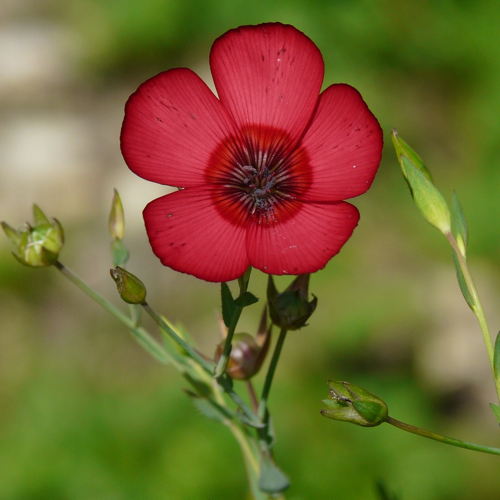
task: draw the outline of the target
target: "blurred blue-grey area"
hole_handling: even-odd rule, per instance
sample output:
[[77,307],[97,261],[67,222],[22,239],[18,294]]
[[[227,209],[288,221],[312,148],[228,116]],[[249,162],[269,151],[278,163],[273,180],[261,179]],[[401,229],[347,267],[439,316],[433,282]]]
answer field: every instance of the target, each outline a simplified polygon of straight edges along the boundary
[[[468,441],[500,446],[499,429],[488,405],[496,399],[480,331],[457,286],[447,240],[423,220],[414,207],[392,151],[389,134],[393,127],[425,160],[447,200],[456,189],[468,218],[470,232],[469,259],[493,332],[499,330],[500,270],[500,46],[498,42],[500,3],[490,0],[407,0],[287,0],[242,2],[233,0],[4,0],[0,3],[0,218],[16,227],[30,218],[33,201],[65,226],[67,242],[60,259],[100,292],[115,299],[106,222],[114,187],[121,193],[127,224],[125,240],[132,253],[129,268],[147,284],[151,304],[174,322],[182,322],[192,333],[204,353],[211,354],[220,338],[216,316],[219,310],[219,287],[164,268],[150,251],[140,213],[148,201],[168,192],[167,188],[144,181],[130,172],[121,158],[118,141],[125,100],[143,80],[171,67],[186,66],[210,82],[208,56],[212,40],[237,25],[276,21],[292,24],[309,35],[322,51],[326,64],[325,85],[342,81],[358,88],[385,131],[384,157],[371,191],[354,202],[362,214],[359,226],[340,254],[311,279],[311,290],[320,300],[307,328],[289,334],[273,386],[270,405],[277,434],[276,460],[293,481],[286,497],[292,500],[335,498],[354,500],[377,499],[377,480],[403,500],[497,500],[500,494],[499,458],[447,447],[385,426],[365,430],[319,416],[329,378],[343,379],[365,387],[387,401],[392,417]],[[181,389],[186,385],[177,372],[150,359],[120,325],[52,268],[32,270],[19,265],[10,254],[10,241],[0,237],[0,500],[183,500],[248,498],[243,461],[229,431],[197,413]],[[263,301],[245,311],[240,330],[255,332]],[[263,300],[266,277],[255,271],[250,289]],[[276,281],[281,288],[291,280],[283,277]]]

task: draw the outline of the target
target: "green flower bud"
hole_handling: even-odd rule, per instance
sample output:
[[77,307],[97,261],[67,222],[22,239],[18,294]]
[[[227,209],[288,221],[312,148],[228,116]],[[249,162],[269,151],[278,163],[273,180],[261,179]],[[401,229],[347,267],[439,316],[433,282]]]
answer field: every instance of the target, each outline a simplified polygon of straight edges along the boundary
[[5,222],[1,223],[2,228],[7,236],[17,248],[17,252],[13,252],[14,257],[23,264],[32,267],[41,267],[53,265],[57,261],[59,254],[64,242],[64,232],[62,227],[57,219],[49,220],[37,205],[33,205],[33,210],[35,223],[33,227],[28,223],[16,230]]
[[445,235],[449,234],[451,230],[451,217],[449,208],[445,200],[433,183],[432,177],[419,156],[403,141],[398,136],[396,130],[393,130],[392,137],[393,142],[403,174],[408,185],[415,204],[427,222],[440,231]]
[[124,266],[127,262],[129,258],[129,253],[122,240],[124,236],[125,224],[123,208],[120,197],[116,189],[115,188],[109,219],[109,230],[112,240],[111,247],[112,259],[114,266]]
[[122,268],[117,266],[115,269],[111,269],[110,272],[112,278],[115,282],[119,293],[122,299],[129,304],[144,304],[146,297],[146,289],[142,281],[131,273]]
[[272,275],[269,275],[268,281],[267,294],[270,316],[273,323],[281,328],[292,330],[296,330],[306,326],[306,322],[315,310],[317,305],[317,298],[313,295],[313,300],[308,303],[308,296],[309,274],[305,274],[297,277],[289,286],[286,290],[280,293],[276,289]]
[[320,413],[324,416],[332,419],[350,422],[360,426],[371,427],[379,425],[387,420],[388,414],[388,409],[386,403],[376,396],[362,388],[347,382],[330,380],[328,384],[330,388],[328,399],[322,401],[329,407],[326,409],[322,409]]
[[109,232],[113,240],[122,240],[124,236],[125,225],[124,214],[123,206],[119,194],[115,188],[109,219]]

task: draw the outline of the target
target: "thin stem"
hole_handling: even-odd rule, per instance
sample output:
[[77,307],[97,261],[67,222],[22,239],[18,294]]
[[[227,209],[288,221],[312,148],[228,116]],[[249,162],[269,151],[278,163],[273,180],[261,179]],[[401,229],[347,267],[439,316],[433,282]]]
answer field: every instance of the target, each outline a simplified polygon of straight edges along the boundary
[[273,380],[274,375],[280,356],[283,345],[286,338],[287,329],[283,328],[280,333],[268,370],[263,388],[259,405],[258,415],[261,420],[265,421],[267,412],[267,402],[269,394]]
[[169,355],[157,341],[142,327],[137,326],[135,321],[131,319],[127,316],[119,309],[102,296],[83,281],[68,268],[57,260],[54,265],[64,276],[109,312],[129,329],[139,343],[152,355],[158,360],[167,365],[170,361]]
[[148,303],[141,304],[144,309],[153,319],[172,339],[174,341],[188,353],[190,357],[200,364],[204,370],[211,374],[213,371],[214,363],[207,360],[173,330],[168,324]]
[[[219,378],[225,374],[230,356],[232,345],[232,340],[243,308],[236,305],[227,333],[222,353],[216,366],[214,372],[214,377]],[[240,297],[247,291],[251,272],[251,267],[249,267],[242,277],[239,280],[239,285],[240,289],[239,296]]]
[[486,348],[491,368],[494,374],[495,384],[499,400],[500,402],[500,381],[495,377],[494,364],[494,347],[492,338],[486,319],[479,295],[465,257],[462,253],[452,233],[451,232],[446,235],[454,251],[461,269],[468,290],[471,295],[473,302],[473,311],[478,320]]
[[500,448],[488,447],[466,442],[453,438],[451,438],[428,431],[402,422],[388,416],[386,422],[398,428],[411,433],[437,441],[450,445],[460,447],[466,449],[497,455],[500,455]]
[[[215,363],[206,359],[191,346],[182,339],[154,309],[146,303],[142,304],[145,310],[170,337],[188,353],[191,358],[197,362],[205,371],[211,375],[213,374]],[[250,423],[254,426],[258,427],[263,426],[251,409],[250,409],[233,389],[231,381],[221,376],[217,381],[221,387],[228,395],[233,402],[238,406]]]
[[257,428],[262,428],[263,426],[262,422],[260,421],[258,417],[252,410],[241,398],[234,390],[232,387],[232,381],[228,378],[224,376],[216,379],[218,383],[224,391],[230,398],[239,408],[248,421],[251,425]]
[[255,412],[259,411],[257,410],[259,405],[256,393],[253,385],[251,379],[249,379],[246,383],[247,389],[252,406]]
[[228,363],[230,358],[230,354],[232,347],[232,341],[236,328],[238,322],[243,308],[236,306],[234,312],[231,322],[228,329],[222,353],[216,366],[214,372],[214,377],[217,378],[223,376],[226,371]]

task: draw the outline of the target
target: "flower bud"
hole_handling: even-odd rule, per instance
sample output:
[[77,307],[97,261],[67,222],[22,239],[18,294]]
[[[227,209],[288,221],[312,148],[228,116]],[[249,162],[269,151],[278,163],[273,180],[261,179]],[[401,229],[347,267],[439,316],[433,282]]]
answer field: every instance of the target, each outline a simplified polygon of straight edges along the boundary
[[393,142],[398,158],[402,172],[408,185],[415,204],[427,222],[440,231],[445,235],[449,234],[451,230],[451,217],[449,208],[445,200],[437,188],[433,184],[432,177],[420,158],[397,134],[396,130],[393,130],[392,135]]
[[296,330],[306,326],[306,322],[315,310],[317,305],[317,298],[313,295],[313,300],[308,303],[308,294],[309,274],[305,274],[299,276],[290,284],[286,290],[280,293],[276,289],[272,275],[269,275],[267,291],[267,297],[270,315],[273,324],[288,330]]
[[122,268],[117,266],[115,269],[111,269],[110,272],[112,278],[115,282],[119,293],[122,299],[129,304],[144,304],[146,297],[146,289],[142,281],[131,273]]
[[[247,333],[236,333],[233,337],[232,347],[226,371],[232,378],[240,380],[247,380],[257,373],[260,366],[257,362],[259,358],[260,348],[253,337]],[[216,349],[215,360],[218,361],[223,351],[224,342],[221,342]]]
[[113,240],[122,240],[124,236],[125,223],[124,218],[124,212],[123,207],[120,196],[115,188],[109,218],[109,232]]
[[125,227],[124,212],[120,197],[116,189],[115,188],[109,219],[109,232],[112,239],[111,246],[112,259],[115,266],[124,266],[127,262],[129,258],[129,253],[122,240],[123,240]]
[[32,267],[40,267],[53,265],[57,261],[59,254],[64,242],[64,232],[60,223],[55,219],[49,220],[37,205],[33,205],[33,210],[35,223],[33,227],[28,223],[17,230],[14,229],[5,222],[0,223],[5,233],[17,248],[17,252],[12,253],[20,263]]
[[388,409],[386,403],[376,396],[362,388],[347,382],[330,380],[328,384],[330,388],[328,399],[322,401],[328,406],[328,409],[322,409],[320,413],[324,416],[332,419],[350,422],[360,426],[371,427],[379,425],[387,420],[388,414]]
[[[267,309],[265,308],[262,315],[257,335],[254,337],[247,333],[236,333],[233,337],[231,350],[226,373],[234,379],[241,380],[247,380],[257,374],[261,367],[267,353],[270,341],[272,325],[267,329]],[[222,354],[225,342],[223,341],[217,346],[215,356],[215,362],[218,362]]]

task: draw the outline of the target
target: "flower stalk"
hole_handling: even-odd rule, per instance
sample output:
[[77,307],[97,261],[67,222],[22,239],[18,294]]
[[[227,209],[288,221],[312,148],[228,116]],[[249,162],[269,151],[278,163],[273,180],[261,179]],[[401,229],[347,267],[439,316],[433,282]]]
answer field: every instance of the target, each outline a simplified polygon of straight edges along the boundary
[[450,231],[446,236],[453,250],[464,279],[466,286],[471,298],[470,306],[479,323],[491,368],[493,372],[496,390],[500,402],[500,379],[495,376],[494,361],[494,354],[495,350],[491,334],[489,329],[480,297],[465,257],[453,234]]
[[450,445],[474,451],[497,455],[500,455],[500,448],[496,448],[492,447],[479,445],[444,436],[403,422],[397,420],[389,416],[385,419],[387,423],[402,430],[430,439]]
[[[230,356],[232,345],[232,341],[243,307],[235,303],[234,305],[233,312],[230,324],[228,328],[222,353],[216,366],[214,372],[214,377],[218,379],[226,372]],[[239,279],[239,298],[241,298],[247,293],[251,270],[251,266],[249,266],[246,271]]]
[[175,342],[187,352],[189,356],[202,366],[208,373],[212,373],[214,364],[199,353],[190,345],[176,333],[168,323],[146,302],[140,304],[143,308],[152,318],[171,338]]
[[267,403],[271,387],[276,369],[282,350],[288,330],[283,327],[280,332],[270,364],[266,376],[259,404],[258,413],[259,418],[264,422],[268,422],[268,414]]
[[63,265],[60,261],[56,261],[54,265],[62,274],[66,278],[99,304],[127,327],[139,343],[154,357],[163,364],[169,364],[169,357],[164,349],[144,328],[137,326],[135,321],[127,316],[119,309],[88,285],[67,267]]

